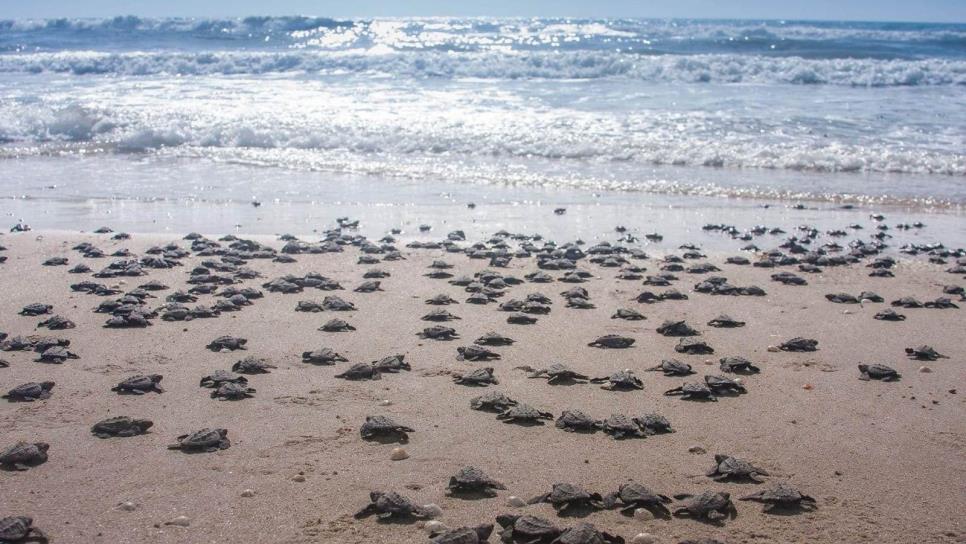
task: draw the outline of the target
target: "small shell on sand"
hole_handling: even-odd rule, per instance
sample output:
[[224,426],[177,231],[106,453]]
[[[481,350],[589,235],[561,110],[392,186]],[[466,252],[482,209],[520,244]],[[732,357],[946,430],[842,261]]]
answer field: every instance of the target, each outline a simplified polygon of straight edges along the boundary
[[779,352],[780,350],[781,349],[777,346],[769,346],[767,349],[767,351],[772,352]]
[[515,496],[511,496],[507,498],[506,505],[514,508],[518,508],[526,506],[526,502],[522,499]]
[[448,529],[445,524],[439,521],[434,520],[426,521],[423,527],[424,531],[430,534],[440,533],[445,531]]
[[394,461],[404,460],[410,457],[406,450],[400,447],[397,447],[392,450],[390,455],[390,459]]
[[390,406],[392,403],[393,402],[387,399],[383,399],[385,400],[381,400],[379,403],[380,406]]
[[427,516],[431,519],[435,519],[442,516],[443,512],[441,508],[437,505],[433,503],[423,505],[423,509]]
[[241,496],[245,498],[249,498],[254,496],[255,492],[250,489],[246,489],[242,491]]
[[803,384],[802,388],[805,390],[811,390],[813,389],[813,385],[809,383],[805,383],[807,384]]
[[137,508],[137,505],[129,501],[118,504],[117,509],[128,512],[133,511]]
[[688,448],[688,452],[694,454],[702,454],[706,453],[706,449],[699,445],[693,445]]
[[630,541],[631,544],[655,544],[659,541],[657,539],[654,535],[647,533],[639,533],[633,537]]
[[179,516],[175,518],[166,522],[165,521],[165,525],[177,526],[182,527],[188,527],[190,524],[190,519],[185,516]]
[[920,366],[918,370],[921,373],[931,373],[932,371],[933,370],[929,367],[925,366]]
[[633,517],[637,520],[641,521],[645,521],[654,519],[654,515],[646,509],[642,508],[636,508],[633,513]]
[[292,477],[292,481],[302,483],[300,482],[305,482],[306,480],[305,476],[302,474],[298,474]]

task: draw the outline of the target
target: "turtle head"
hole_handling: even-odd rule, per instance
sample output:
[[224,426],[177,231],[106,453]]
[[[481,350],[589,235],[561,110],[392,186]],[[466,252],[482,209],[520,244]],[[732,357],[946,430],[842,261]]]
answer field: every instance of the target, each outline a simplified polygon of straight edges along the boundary
[[492,533],[494,527],[493,524],[481,524],[473,529],[477,534],[480,542],[486,542],[489,538]]
[[145,431],[153,426],[153,422],[149,420],[141,419],[136,419],[131,423],[137,427],[141,429],[142,432]]
[[370,501],[374,503],[385,495],[385,493],[380,491],[371,491],[370,494]]
[[51,389],[55,386],[55,382],[51,381],[44,381],[46,382],[41,382],[40,386],[41,385],[42,389],[46,390],[50,390]]
[[149,376],[152,382],[156,383],[160,383],[163,379],[162,375],[156,374],[154,374]]
[[715,458],[716,463],[720,463],[724,461],[727,457],[726,455],[718,454],[717,455],[716,453]]
[[34,444],[39,450],[43,452],[47,452],[49,449],[49,444],[44,442],[38,442]]

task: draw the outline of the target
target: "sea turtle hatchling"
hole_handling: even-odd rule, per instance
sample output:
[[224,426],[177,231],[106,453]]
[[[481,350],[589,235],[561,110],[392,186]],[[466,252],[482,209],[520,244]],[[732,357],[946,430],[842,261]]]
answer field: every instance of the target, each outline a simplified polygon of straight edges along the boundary
[[798,510],[811,510],[817,508],[817,503],[815,499],[802,493],[793,487],[785,483],[779,483],[770,489],[765,490],[739,498],[739,500],[748,501],[756,501],[764,504],[763,511],[768,512],[775,510],[791,511]]
[[922,345],[915,348],[906,348],[905,351],[908,357],[912,359],[934,361],[943,358],[948,358],[947,356],[940,353],[930,346],[926,345]]
[[631,338],[618,335],[604,335],[587,344],[589,347],[608,348],[617,349],[628,348],[634,344],[635,340]]
[[618,490],[604,497],[604,504],[608,509],[619,508],[626,515],[630,515],[638,508],[644,508],[657,517],[669,518],[671,513],[666,505],[672,502],[670,497],[654,492],[647,487],[632,480],[619,486]]
[[520,313],[513,313],[508,316],[506,322],[509,324],[525,325],[534,324],[538,321],[538,318],[526,314]]
[[604,383],[601,388],[607,390],[632,390],[636,389],[640,390],[644,388],[641,380],[635,376],[633,372],[629,370],[622,370],[613,373],[608,376],[589,379],[590,383]]
[[500,392],[491,392],[471,399],[470,404],[471,408],[477,410],[496,412],[503,412],[519,403],[512,399],[504,393]]
[[714,349],[705,342],[694,338],[686,337],[680,339],[678,343],[674,348],[676,352],[688,354],[710,354],[714,353]]
[[455,329],[448,327],[436,325],[438,326],[434,326],[425,328],[416,335],[424,339],[445,340],[451,340],[459,337],[459,336]]
[[387,356],[371,363],[372,367],[380,372],[387,373],[397,373],[401,371],[411,371],[411,365],[405,361],[405,355],[401,354],[396,354],[394,355]]
[[165,392],[159,385],[163,378],[162,375],[156,374],[151,375],[137,375],[124,380],[110,390],[123,394],[128,394],[141,395],[153,391],[159,393]]
[[638,425],[647,436],[652,436],[658,434],[663,434],[675,432],[670,423],[664,416],[652,413],[637,417],[632,418],[632,421]]
[[360,428],[360,434],[362,438],[367,440],[382,437],[399,440],[404,442],[408,440],[408,432],[416,432],[412,428],[399,424],[387,416],[366,416],[366,419]]
[[215,339],[206,346],[207,349],[216,352],[226,350],[231,351],[248,349],[244,346],[247,344],[247,339],[230,336],[226,335],[227,336],[221,336]]
[[56,383],[52,381],[46,381],[42,382],[31,382],[25,383],[13,388],[6,394],[0,397],[12,402],[18,401],[23,402],[30,402],[38,400],[44,400],[50,398],[52,390]]
[[29,443],[21,441],[1,451],[0,452],[0,467],[8,470],[23,471],[27,470],[31,467],[41,464],[47,461],[48,457],[49,444],[42,442]]
[[906,318],[906,316],[897,312],[891,308],[886,308],[874,314],[874,319],[878,320],[887,321],[904,321]]
[[497,419],[509,423],[515,423],[537,425],[543,425],[542,420],[553,420],[554,417],[552,413],[541,411],[525,403],[518,403],[497,415]]
[[647,318],[644,315],[637,311],[632,309],[624,308],[620,308],[610,317],[613,319],[622,319],[631,321],[644,320]]
[[234,363],[231,369],[234,372],[245,374],[258,374],[269,373],[271,369],[277,368],[276,366],[272,365],[261,359],[256,358],[252,356],[249,356]]
[[496,520],[502,529],[500,533],[501,541],[506,544],[544,544],[550,542],[560,535],[561,530],[548,520],[535,516],[527,515],[502,514],[497,516]]
[[168,446],[168,449],[179,450],[186,452],[213,452],[226,449],[230,447],[230,442],[227,436],[228,432],[226,429],[214,428],[216,429],[203,428],[193,433],[182,435],[177,438],[177,443]]
[[493,497],[497,495],[496,490],[507,490],[505,485],[489,477],[479,468],[472,466],[467,466],[460,469],[455,475],[451,477],[447,486],[446,495],[464,495],[469,494]]
[[592,524],[585,522],[581,522],[571,527],[564,529],[558,537],[552,541],[552,544],[625,544],[624,538],[598,529]]
[[549,503],[558,513],[562,513],[572,508],[583,508],[604,509],[603,497],[598,493],[589,492],[580,486],[569,483],[554,483],[550,492],[534,497],[527,501],[528,504]]
[[37,316],[50,313],[54,306],[47,304],[33,303],[27,305],[22,308],[19,314],[23,316]]
[[760,477],[770,475],[764,470],[756,467],[746,460],[727,455],[717,454],[715,457],[715,463],[713,467],[707,471],[706,475],[714,480],[718,481],[737,480],[735,481],[748,480],[758,483],[765,481]]
[[231,372],[218,369],[210,375],[201,378],[199,386],[203,387],[212,388],[216,388],[225,383],[236,383],[240,385],[247,385],[248,379],[243,376],[236,375]]
[[405,519],[414,517],[423,518],[428,518],[429,514],[424,508],[416,504],[409,499],[395,492],[371,491],[370,496],[370,503],[353,516],[357,519],[362,519],[375,515],[380,519]]
[[494,359],[500,359],[502,355],[484,348],[478,345],[470,345],[456,348],[458,353],[457,358],[458,360],[477,361],[486,361]]
[[488,332],[483,335],[475,340],[474,339],[474,344],[492,346],[503,346],[512,345],[515,341],[512,339],[494,332]]
[[687,325],[685,321],[681,320],[668,320],[663,322],[661,326],[656,329],[656,332],[664,336],[674,337],[696,336],[701,334],[698,331]]
[[440,532],[430,532],[430,544],[485,544],[491,535],[494,528],[493,524],[483,524],[473,527],[461,527],[454,529],[445,529]]
[[12,544],[30,542],[46,544],[48,540],[47,536],[39,529],[33,526],[33,518],[25,516],[11,516],[0,519],[0,542],[7,544]]
[[51,330],[57,330],[72,329],[76,327],[75,323],[69,319],[58,315],[54,315],[38,324],[38,327],[45,327]]
[[63,346],[55,345],[47,348],[42,351],[35,361],[48,363],[61,364],[70,359],[77,359],[80,357]]
[[421,320],[427,321],[440,322],[455,320],[460,320],[461,318],[444,309],[436,309],[421,317]]
[[665,376],[686,376],[694,373],[691,366],[676,359],[663,359],[659,365],[646,369],[649,371],[658,371],[663,372]]
[[358,381],[359,380],[381,380],[381,372],[371,364],[361,363],[355,363],[343,372],[334,376],[336,378]]
[[621,439],[634,437],[641,438],[645,437],[646,433],[641,429],[639,425],[625,415],[616,413],[611,415],[603,421],[602,428],[604,432],[610,435],[615,439]]
[[96,423],[90,428],[93,435],[103,439],[113,437],[130,437],[145,434],[153,425],[152,421],[145,419],[137,419],[125,416],[117,416],[100,421]]
[[743,321],[739,321],[725,314],[722,314],[714,318],[707,323],[709,326],[721,328],[732,328],[743,327],[746,323]]
[[742,384],[735,380],[721,376],[713,375],[706,375],[704,378],[705,384],[717,395],[734,395],[743,394],[747,392],[746,388]]
[[718,401],[715,393],[705,384],[693,382],[687,382],[681,386],[664,391],[664,395],[669,396],[681,396],[682,399],[687,400]]
[[588,414],[579,410],[564,410],[555,422],[555,426],[560,429],[569,432],[575,432],[592,433],[602,428],[603,422],[595,419]]
[[782,351],[795,352],[812,352],[817,350],[818,340],[810,339],[799,337],[795,337],[779,345],[779,349]]
[[256,390],[253,388],[249,388],[242,384],[234,382],[224,382],[211,392],[211,398],[221,400],[241,400],[253,397]]
[[547,378],[548,384],[555,385],[559,384],[582,383],[590,378],[587,376],[579,373],[562,363],[554,362],[545,369],[536,370],[529,366],[514,367],[517,369],[527,371],[529,378]]
[[348,302],[337,296],[332,295],[324,297],[322,304],[323,309],[329,311],[353,311],[357,309],[352,303]]
[[454,383],[470,386],[481,386],[496,385],[500,383],[493,374],[494,369],[491,367],[476,369],[467,374],[454,374],[453,379]]
[[867,364],[859,364],[858,367],[860,374],[859,379],[864,381],[875,380],[879,380],[888,382],[900,380],[901,375],[893,368],[885,365],[877,364],[865,365]]
[[357,330],[347,322],[341,319],[333,318],[322,325],[318,330],[325,332],[347,332]]
[[760,372],[760,368],[754,365],[751,361],[739,356],[719,358],[719,368],[725,372],[747,374]]
[[717,492],[709,490],[697,495],[683,494],[675,495],[676,499],[685,501],[683,505],[673,511],[673,515],[677,517],[689,517],[714,523],[720,522],[728,518],[733,518],[737,516],[737,510],[730,498],[730,494],[726,492]]
[[439,294],[425,300],[425,303],[431,305],[442,305],[456,304],[460,303],[448,295],[444,294]]
[[333,365],[337,362],[348,362],[347,358],[331,349],[326,347],[322,347],[311,351],[306,351],[302,353],[302,362],[323,365]]

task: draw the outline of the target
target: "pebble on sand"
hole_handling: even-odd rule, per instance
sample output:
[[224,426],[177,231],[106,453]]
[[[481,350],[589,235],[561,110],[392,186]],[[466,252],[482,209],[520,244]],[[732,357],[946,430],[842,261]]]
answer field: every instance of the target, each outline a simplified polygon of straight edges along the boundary
[[780,350],[781,349],[777,346],[769,346],[767,349],[768,352],[779,352]]
[[297,482],[305,482],[306,480],[305,476],[302,474],[298,474],[292,477],[292,481]]
[[246,489],[242,491],[241,496],[245,498],[249,498],[254,496],[255,492],[250,489]]
[[423,528],[427,533],[432,534],[441,533],[449,529],[441,521],[431,520],[424,523]]
[[526,506],[526,502],[519,497],[513,496],[509,496],[506,502],[507,506],[515,508],[518,508]]
[[630,540],[631,544],[657,544],[657,539],[654,535],[647,533],[639,533]]
[[182,527],[188,527],[190,524],[190,519],[185,516],[179,516],[175,518],[166,522],[165,521],[165,525],[177,526]]
[[137,505],[130,501],[126,501],[118,504],[117,508],[123,511],[128,511],[126,512],[134,511],[137,507]]
[[654,519],[654,516],[651,512],[644,508],[636,508],[633,513],[633,517],[637,520],[641,521],[645,521]]
[[435,519],[442,516],[443,512],[441,508],[437,505],[433,503],[423,505],[423,509],[426,515],[431,519]]
[[925,366],[920,366],[918,370],[919,370],[920,373],[931,373],[932,371],[933,370],[929,367]]
[[814,386],[812,384],[808,383],[804,384],[803,384],[802,388],[805,390],[812,390]]
[[389,406],[393,403],[390,400],[386,399],[385,400],[381,400],[379,403],[380,406]]
[[694,454],[705,454],[706,452],[705,448],[699,445],[693,445],[688,448],[688,452]]
[[410,457],[406,450],[400,447],[397,447],[392,450],[390,455],[390,459],[394,461],[404,460]]

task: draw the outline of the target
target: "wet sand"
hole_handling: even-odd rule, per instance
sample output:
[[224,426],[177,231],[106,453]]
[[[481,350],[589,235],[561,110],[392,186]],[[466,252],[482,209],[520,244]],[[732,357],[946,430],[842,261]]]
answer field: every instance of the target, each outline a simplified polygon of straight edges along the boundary
[[[91,312],[105,297],[72,292],[68,285],[88,278],[127,290],[153,279],[172,287],[147,303],[156,308],[171,291],[187,288],[188,271],[203,258],[191,255],[182,266],[136,278],[100,280],[66,270],[81,261],[98,270],[114,259],[83,259],[70,247],[88,240],[109,254],[122,246],[139,255],[152,245],[181,240],[169,235],[134,235],[131,240],[111,241],[109,235],[38,231],[0,237],[8,260],[0,266],[0,330],[12,336],[49,333],[35,325],[45,318],[16,315],[23,305],[41,301],[78,325],[49,335],[67,338],[80,358],[58,365],[36,363],[34,352],[0,352],[10,368],[0,368],[0,390],[30,381],[54,380],[53,397],[34,403],[0,403],[0,448],[22,440],[50,442],[49,461],[26,472],[1,472],[0,515],[28,515],[56,542],[152,543],[197,542],[428,542],[418,525],[352,519],[372,490],[397,490],[420,504],[438,503],[447,527],[490,523],[502,512],[531,513],[570,527],[581,518],[558,518],[548,504],[509,509],[507,496],[527,498],[549,491],[552,482],[571,482],[605,494],[631,478],[667,495],[711,489],[744,495],[787,481],[817,499],[817,510],[788,516],[762,513],[758,503],[737,501],[738,517],[719,526],[682,518],[637,520],[613,510],[591,513],[582,519],[627,539],[646,531],[665,543],[712,536],[726,543],[966,542],[966,417],[962,309],[901,309],[905,322],[877,321],[872,316],[900,296],[934,300],[947,284],[963,285],[964,279],[921,257],[900,259],[893,278],[871,278],[865,265],[833,268],[806,276],[808,286],[785,286],[769,279],[776,270],[724,264],[724,254],[708,257],[733,284],[762,286],[768,296],[715,296],[693,292],[692,286],[708,276],[682,273],[673,285],[690,299],[647,305],[631,301],[641,290],[666,291],[615,278],[619,270],[581,262],[595,277],[584,284],[596,309],[568,309],[559,293],[574,285],[562,283],[510,285],[501,301],[539,291],[553,299],[552,311],[531,326],[509,325],[497,306],[462,303],[445,308],[463,319],[449,323],[461,336],[453,341],[422,340],[415,334],[431,324],[418,319],[434,308],[423,300],[440,292],[465,301],[463,288],[423,276],[434,258],[450,262],[457,277],[487,268],[487,262],[437,250],[402,250],[407,260],[381,263],[383,293],[353,293],[365,270],[352,246],[342,254],[298,255],[294,265],[254,259],[247,264],[265,276],[239,285],[256,287],[280,275],[317,272],[341,282],[347,290],[334,292],[359,308],[353,312],[295,313],[298,300],[320,301],[331,292],[271,293],[240,311],[188,322],[154,321],[147,329],[105,329],[106,314]],[[530,427],[501,423],[493,414],[469,409],[469,399],[494,389],[553,414],[576,407],[593,415],[659,413],[670,419],[676,433],[619,441],[604,434],[567,434],[552,424]],[[718,357],[745,356],[763,369],[742,379],[749,393],[706,404],[661,395],[665,390],[719,371]],[[214,401],[198,380],[248,355],[266,358],[278,367],[269,374],[248,376],[255,398],[234,402]],[[545,367],[557,360],[593,377],[628,368],[644,381],[644,391],[612,392],[591,384],[553,386],[512,368],[522,365]],[[464,465],[477,465],[509,488],[494,499],[465,500],[444,495],[448,478]],[[390,461],[393,445],[362,441],[358,430],[366,415],[385,414],[412,428],[405,461]],[[717,452],[745,458],[771,473],[766,484],[718,483],[705,476]],[[206,426],[228,428],[232,445],[228,450],[191,455],[165,449],[177,436]],[[413,371],[386,375],[379,381],[353,382],[332,378],[352,363],[373,361],[395,353],[405,354]],[[672,350],[677,341],[654,332],[664,319],[685,319],[716,350],[714,355],[680,355]],[[455,350],[490,330],[512,337],[515,345],[495,348],[503,359],[486,363],[458,362]],[[148,435],[98,440],[89,432],[92,423],[118,414],[154,420]],[[121,397],[109,389],[137,372],[162,374],[165,393]],[[494,366],[500,385],[476,389],[453,384],[451,374],[482,366]],[[856,364],[885,363],[903,374],[899,382],[859,381]],[[675,379],[644,370],[671,356],[693,365],[697,375]],[[331,367],[303,364],[299,354],[323,346],[336,350],[351,360]],[[827,302],[825,293],[876,291],[886,303],[847,305]],[[771,352],[767,348],[795,336],[816,338],[820,348],[814,353]],[[223,334],[248,338],[247,351],[213,354],[204,345]],[[597,336],[614,333],[635,338],[632,348],[604,350],[586,346]],[[903,349],[928,343],[950,358],[930,363],[908,360]],[[717,329],[705,323],[723,312],[748,323],[744,328]],[[334,316],[347,320],[357,331],[327,334],[316,329]],[[503,272],[520,277],[537,269],[534,259],[514,259]],[[634,323],[609,318],[618,307],[636,308],[648,318]],[[660,253],[636,264],[658,274]],[[68,256],[69,266],[41,266],[51,256]],[[180,515],[191,519],[188,528],[164,524]],[[262,236],[258,239],[280,249],[284,242]],[[197,303],[212,304],[217,298],[203,294]]]

